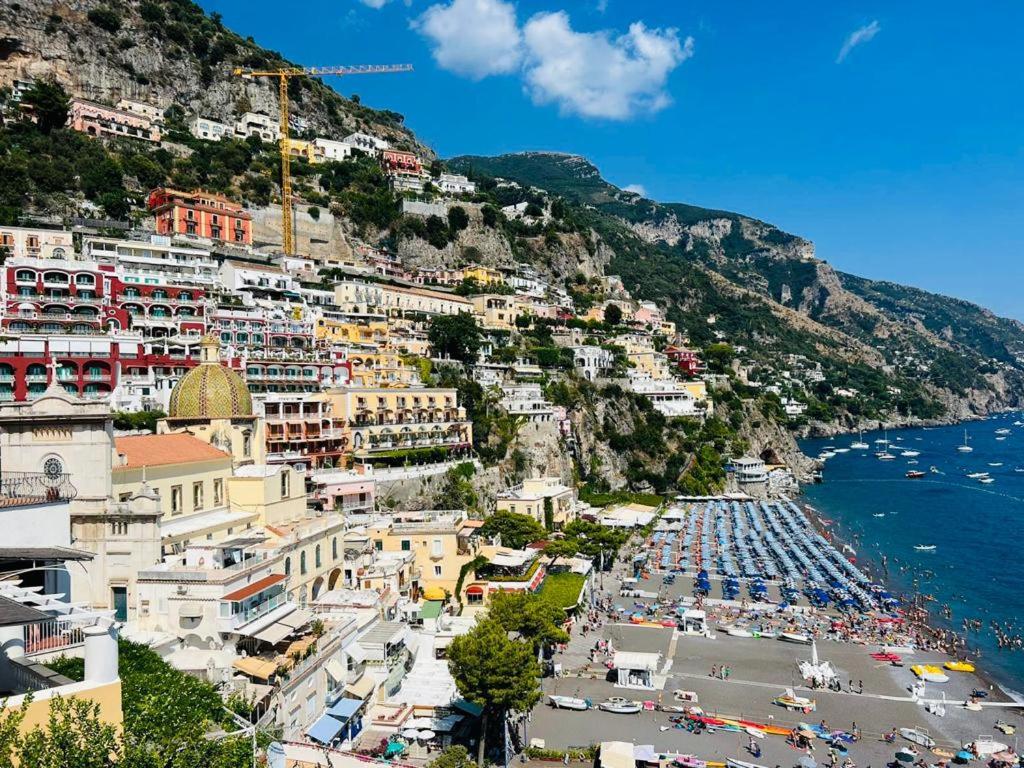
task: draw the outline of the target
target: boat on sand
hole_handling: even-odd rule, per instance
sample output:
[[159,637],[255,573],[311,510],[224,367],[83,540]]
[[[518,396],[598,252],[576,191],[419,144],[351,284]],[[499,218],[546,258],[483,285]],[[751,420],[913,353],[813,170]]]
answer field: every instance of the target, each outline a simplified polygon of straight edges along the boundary
[[559,709],[566,709],[580,711],[588,710],[591,706],[590,700],[580,698],[555,695],[548,695],[550,705],[554,708]]
[[775,704],[789,710],[801,711],[807,713],[816,710],[816,701],[809,698],[796,695],[792,688],[787,688],[784,693],[776,697],[772,702]]
[[900,728],[899,733],[903,738],[927,749],[930,749],[935,746],[936,742],[927,732],[920,729],[912,728]]
[[779,635],[779,640],[787,642],[808,645],[813,641],[807,634],[796,632],[781,632]]
[[640,712],[642,708],[641,704],[634,701],[630,701],[620,697],[612,697],[597,706],[600,710],[616,714],[636,714]]

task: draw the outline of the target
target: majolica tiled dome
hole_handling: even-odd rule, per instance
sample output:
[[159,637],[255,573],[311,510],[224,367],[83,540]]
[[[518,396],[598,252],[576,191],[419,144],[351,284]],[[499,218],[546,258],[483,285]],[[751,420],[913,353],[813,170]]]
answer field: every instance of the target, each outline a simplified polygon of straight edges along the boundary
[[238,373],[220,364],[219,355],[219,339],[209,334],[201,342],[201,363],[178,381],[171,393],[169,405],[169,419],[216,419],[253,416],[252,397],[245,382]]

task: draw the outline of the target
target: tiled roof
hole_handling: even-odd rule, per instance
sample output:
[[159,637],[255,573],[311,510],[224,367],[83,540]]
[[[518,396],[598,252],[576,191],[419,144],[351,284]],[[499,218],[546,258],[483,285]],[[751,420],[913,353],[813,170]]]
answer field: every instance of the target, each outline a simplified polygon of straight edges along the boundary
[[187,434],[163,434],[119,437],[115,439],[115,450],[126,458],[126,464],[114,467],[114,470],[134,469],[143,467],[198,462],[230,458],[229,454],[197,438]]
[[222,601],[235,602],[240,601],[274,585],[284,581],[286,577],[282,574],[270,574],[239,589],[224,595],[221,599]]

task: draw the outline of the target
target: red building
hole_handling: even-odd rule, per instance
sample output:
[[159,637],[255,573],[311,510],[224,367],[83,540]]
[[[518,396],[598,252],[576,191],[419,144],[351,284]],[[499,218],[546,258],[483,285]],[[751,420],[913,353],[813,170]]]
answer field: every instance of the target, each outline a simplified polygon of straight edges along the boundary
[[396,172],[412,173],[417,175],[422,173],[422,166],[419,160],[415,154],[407,151],[391,149],[382,150],[381,157],[381,161],[385,171],[389,173]]
[[664,351],[668,359],[676,366],[678,370],[688,376],[693,377],[697,376],[705,370],[705,366],[699,358],[696,352],[680,347],[669,345]]
[[156,188],[149,194],[148,206],[155,218],[157,233],[167,235],[182,234],[244,245],[252,245],[252,215],[238,204],[223,196],[201,190],[185,192],[167,188]]

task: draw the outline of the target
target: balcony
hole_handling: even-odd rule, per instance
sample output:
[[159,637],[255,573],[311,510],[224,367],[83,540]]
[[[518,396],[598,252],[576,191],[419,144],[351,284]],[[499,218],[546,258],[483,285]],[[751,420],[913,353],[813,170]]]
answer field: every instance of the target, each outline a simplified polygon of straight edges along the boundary
[[70,500],[76,497],[78,491],[70,481],[70,474],[60,473],[0,472],[0,505],[25,504]]
[[274,611],[290,602],[286,593],[282,592],[259,603],[247,609],[225,616],[220,617],[221,626],[228,628],[224,631],[233,631]]

